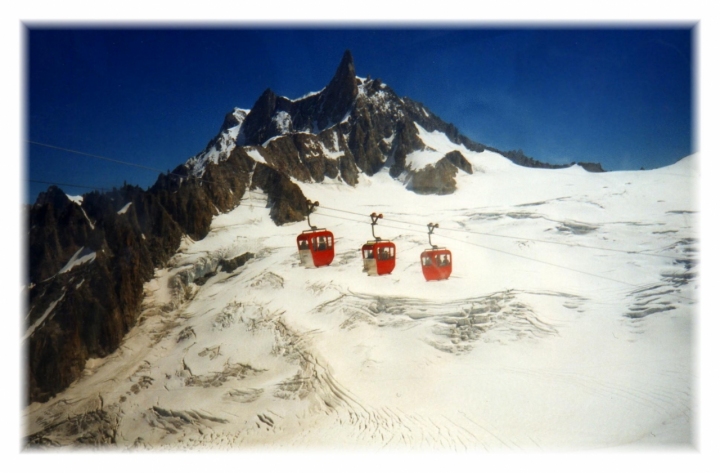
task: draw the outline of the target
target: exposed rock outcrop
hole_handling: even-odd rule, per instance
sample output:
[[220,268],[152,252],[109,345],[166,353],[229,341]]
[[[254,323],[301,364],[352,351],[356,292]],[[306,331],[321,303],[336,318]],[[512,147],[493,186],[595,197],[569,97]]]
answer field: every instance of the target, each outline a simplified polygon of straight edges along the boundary
[[459,169],[463,171],[468,174],[473,174],[472,166],[462,154],[458,151],[452,151],[445,155],[444,159],[446,159],[455,166]]
[[353,59],[349,50],[346,50],[338,67],[334,76],[328,85],[319,96],[319,115],[316,119],[318,128],[323,129],[332,124],[340,122],[350,109],[358,94],[355,69]]
[[261,189],[268,194],[268,204],[270,207],[270,216],[276,224],[280,225],[287,222],[303,220],[308,213],[307,203],[307,199],[297,185],[293,183],[288,176],[267,165],[258,163],[253,174],[251,188]]
[[243,266],[248,260],[252,259],[255,255],[249,252],[247,252],[234,258],[227,260],[222,260],[219,265],[221,271],[230,273],[239,267]]
[[[29,241],[28,246],[28,259],[29,273],[27,277],[31,281],[38,281],[46,279],[58,272],[74,253],[91,240],[90,235],[93,231],[93,224],[84,213],[83,209],[71,202],[59,188],[52,186],[45,192],[40,194],[35,204],[31,208],[28,224]],[[100,249],[95,241],[95,249]]]
[[599,163],[579,162],[577,164],[585,169],[586,171],[591,172],[607,172],[601,167],[603,166]]
[[459,151],[454,151],[447,154],[435,164],[430,164],[419,170],[408,172],[407,188],[419,194],[434,194],[443,195],[453,193],[456,189],[456,184],[455,177],[459,169],[469,174],[472,174],[472,166]]

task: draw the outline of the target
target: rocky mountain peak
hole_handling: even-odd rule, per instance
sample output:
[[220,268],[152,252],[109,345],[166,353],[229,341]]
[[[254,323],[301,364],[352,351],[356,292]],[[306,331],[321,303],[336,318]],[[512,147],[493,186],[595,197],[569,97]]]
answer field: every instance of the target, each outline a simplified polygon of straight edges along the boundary
[[338,89],[347,89],[353,86],[355,90],[357,90],[356,83],[356,75],[353,57],[350,51],[346,50],[337,69],[326,90],[327,91]]
[[318,126],[323,128],[330,124],[340,121],[351,107],[357,96],[358,92],[355,69],[352,55],[350,51],[346,50],[332,80],[322,92],[321,107],[320,115],[318,121]]
[[311,132],[327,128],[342,120],[350,110],[358,95],[358,88],[353,59],[349,50],[345,52],[333,77],[325,88],[319,93],[296,100],[291,100],[276,94],[269,88],[264,91],[253,106],[244,123],[241,132],[244,139],[244,145],[261,145],[271,138],[298,131]]

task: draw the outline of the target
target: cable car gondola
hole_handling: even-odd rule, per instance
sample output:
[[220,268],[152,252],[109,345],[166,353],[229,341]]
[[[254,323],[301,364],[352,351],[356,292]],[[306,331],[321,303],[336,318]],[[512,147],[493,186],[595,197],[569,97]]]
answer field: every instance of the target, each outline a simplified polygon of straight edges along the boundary
[[431,248],[423,251],[420,258],[421,262],[422,271],[426,281],[448,279],[452,271],[452,256],[450,251],[445,248],[441,248],[431,243],[431,235],[434,229],[438,228],[438,224],[428,223],[428,237]]
[[310,224],[310,214],[319,203],[308,200],[307,203],[309,207],[308,214],[308,224],[311,230],[306,230],[297,236],[297,245],[300,257],[301,264],[307,268],[313,268],[330,265],[334,258],[334,238],[333,233],[325,229],[320,229]]
[[383,218],[383,214],[372,213],[370,216],[372,220],[371,226],[374,239],[369,241],[362,246],[363,266],[363,271],[368,273],[368,275],[379,275],[390,274],[393,270],[395,266],[395,257],[396,249],[395,244],[388,240],[383,240],[379,237],[375,237],[374,228],[379,218]]

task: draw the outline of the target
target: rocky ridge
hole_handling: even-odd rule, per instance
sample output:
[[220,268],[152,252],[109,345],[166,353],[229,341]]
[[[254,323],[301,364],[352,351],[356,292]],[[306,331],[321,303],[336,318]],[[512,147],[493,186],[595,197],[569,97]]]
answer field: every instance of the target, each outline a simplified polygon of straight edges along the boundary
[[[200,240],[207,235],[213,217],[236,207],[247,190],[254,189],[268,193],[271,217],[278,224],[302,219],[307,211],[303,193],[286,175],[249,157],[241,148],[236,148],[221,163],[208,165],[202,181],[182,175],[183,167],[161,176],[148,191],[130,185],[107,193],[92,192],[84,195],[80,202],[69,199],[58,187],[50,187],[29,210],[27,225],[29,242],[27,283],[24,296],[27,302],[25,318],[26,333],[23,339],[23,349],[27,358],[27,400],[43,402],[62,390],[79,377],[88,358],[107,356],[118,347],[124,335],[135,324],[143,298],[143,284],[153,277],[155,268],[162,267],[177,250],[184,236]],[[76,255],[91,255],[90,261],[83,264],[66,264],[77,259]],[[231,257],[226,265],[240,264]]]

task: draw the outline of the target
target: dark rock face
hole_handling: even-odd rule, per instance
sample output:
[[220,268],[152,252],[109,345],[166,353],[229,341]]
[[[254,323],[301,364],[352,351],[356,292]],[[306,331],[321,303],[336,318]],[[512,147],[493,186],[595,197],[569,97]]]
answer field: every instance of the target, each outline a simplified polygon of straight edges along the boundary
[[59,271],[72,255],[84,245],[93,231],[92,225],[81,209],[67,198],[61,190],[53,186],[39,196],[36,203],[31,208],[28,225],[29,235],[29,280],[33,281],[46,279]]
[[[109,195],[90,194],[85,197],[88,217],[82,218],[95,220],[94,226],[84,239],[74,242],[95,256],[93,261],[79,265],[61,273],[56,271],[47,278],[37,279],[36,274],[51,272],[49,268],[58,266],[47,266],[41,271],[31,271],[30,281],[35,285],[29,290],[29,324],[43,320],[27,340],[29,400],[43,400],[68,385],[79,376],[88,357],[106,356],[117,348],[124,335],[133,324],[142,298],[142,284],[153,275],[153,259],[149,249],[150,245],[143,238],[136,214],[131,209],[119,216]],[[41,248],[40,255],[53,251],[52,247],[41,247],[43,235],[31,234],[31,247]],[[31,219],[39,226],[48,226],[39,222],[38,217],[48,209],[41,204],[31,211]],[[104,218],[99,218],[103,208],[111,208]],[[81,207],[68,201],[67,206]]]
[[354,63],[350,51],[346,50],[333,78],[325,89],[320,95],[319,115],[317,119],[318,128],[323,129],[330,125],[341,121],[352,105],[358,93]]
[[455,166],[459,169],[469,174],[473,174],[472,166],[462,154],[458,151],[453,151],[446,154],[444,158],[446,159]]
[[307,203],[307,199],[298,186],[291,181],[286,175],[262,163],[258,163],[252,178],[251,189],[260,189],[268,194],[268,203],[270,206],[270,216],[274,222],[278,225],[289,222],[303,220],[308,213]]
[[284,97],[279,97],[270,89],[265,90],[252,108],[243,124],[242,131],[245,138],[244,145],[260,145],[272,138],[286,133],[299,132],[316,133],[340,121],[350,110],[358,93],[353,60],[350,52],[346,51],[334,76],[328,85],[322,92],[297,101],[292,101]]
[[266,89],[254,105],[243,124],[243,130],[246,137],[245,145],[259,145],[271,138],[283,134],[281,126],[284,123],[287,127],[287,131],[295,131],[291,121],[284,122],[283,117],[288,120],[290,117],[289,111],[293,108],[292,102],[283,97],[279,97],[270,89]]
[[[249,187],[260,188],[270,196],[272,218],[278,224],[305,219],[306,197],[287,176],[252,160],[243,149],[236,149],[225,161],[207,166],[203,181],[184,177],[185,168],[181,166],[172,174],[160,176],[154,186],[146,191],[130,185],[105,194],[94,192],[85,195],[81,204],[70,201],[58,188],[49,188],[29,210],[28,326],[28,335],[22,344],[27,356],[28,402],[45,401],[79,377],[88,357],[104,357],[116,350],[125,334],[135,323],[143,299],[143,284],[151,278],[155,267],[162,266],[177,250],[183,234],[199,240],[208,233],[212,216],[236,207]],[[95,256],[93,260],[59,273],[74,254],[81,250]]]

